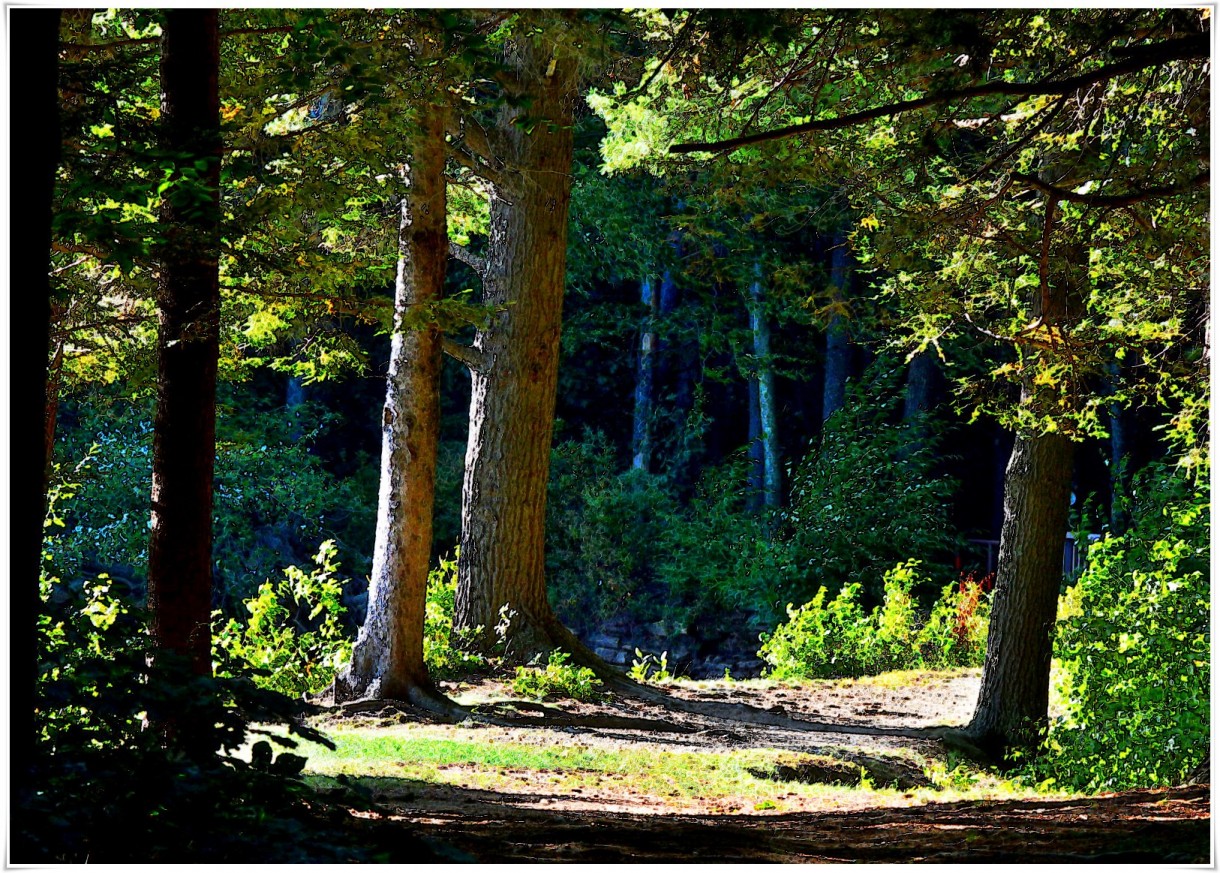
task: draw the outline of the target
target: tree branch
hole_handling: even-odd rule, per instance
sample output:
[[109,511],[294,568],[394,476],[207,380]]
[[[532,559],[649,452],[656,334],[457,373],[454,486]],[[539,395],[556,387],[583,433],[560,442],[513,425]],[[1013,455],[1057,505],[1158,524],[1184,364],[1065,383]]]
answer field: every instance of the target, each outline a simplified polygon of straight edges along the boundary
[[1210,47],[1208,34],[1197,34],[1191,36],[1169,40],[1148,47],[1148,51],[1123,61],[1102,67],[1090,72],[1059,80],[1045,80],[1029,83],[995,81],[972,87],[929,94],[919,98],[889,104],[833,118],[823,119],[715,142],[682,143],[671,146],[670,154],[685,154],[698,151],[725,152],[748,145],[812,132],[841,129],[873,120],[962,99],[999,95],[1026,97],[1045,95],[1064,95],[1109,79],[1172,61],[1208,57]]
[[488,266],[486,258],[476,255],[464,246],[455,242],[450,241],[449,244],[449,252],[451,256],[469,266],[481,277],[485,275]]
[[462,344],[444,337],[442,341],[442,349],[445,354],[464,364],[473,371],[482,372],[487,368],[487,357],[480,349]]
[[1093,207],[1120,208],[1129,206],[1148,200],[1175,196],[1210,184],[1210,175],[1208,170],[1204,170],[1193,178],[1181,183],[1134,191],[1121,195],[1097,195],[1083,194],[1051,185],[1033,176],[1014,172],[1012,179],[1042,192],[1055,199]]

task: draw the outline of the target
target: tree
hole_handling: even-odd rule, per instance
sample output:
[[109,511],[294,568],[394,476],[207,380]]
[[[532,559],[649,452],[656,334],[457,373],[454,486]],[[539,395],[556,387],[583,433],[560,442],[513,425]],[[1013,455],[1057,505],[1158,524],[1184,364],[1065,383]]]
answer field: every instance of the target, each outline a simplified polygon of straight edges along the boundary
[[507,639],[511,652],[521,655],[554,648],[558,638],[569,635],[554,616],[547,600],[544,555],[544,525],[564,288],[573,145],[572,131],[579,63],[575,24],[566,13],[523,13],[503,51],[506,74],[500,78],[507,98],[497,115],[492,145],[499,170],[493,179],[487,258],[462,255],[481,269],[484,304],[497,310],[489,325],[478,330],[472,348],[461,353],[471,365],[472,379],[469,437],[465,469],[455,628],[478,632],[481,645],[492,646],[503,607],[510,619]]
[[166,10],[161,47],[162,146],[172,168],[162,210],[165,233],[159,252],[157,405],[154,426],[152,498],[148,593],[154,637],[159,648],[189,657],[197,673],[211,673],[212,533],[212,491],[215,454],[216,379],[219,350],[219,191],[221,148],[219,104],[219,31],[217,10]]
[[[904,310],[918,348],[939,344],[953,330],[995,341],[1004,360],[993,376],[1020,389],[1014,404],[1006,388],[975,396],[1019,435],[1006,478],[1005,515],[989,648],[978,710],[965,735],[992,758],[1034,747],[1045,727],[1050,647],[1071,468],[1070,440],[1101,431],[1105,400],[1090,385],[1114,356],[1141,362],[1121,393],[1125,403],[1150,397],[1178,408],[1177,426],[1189,428],[1200,406],[1182,391],[1206,341],[1192,328],[1205,282],[1206,95],[1207,15],[1066,9],[1054,12],[969,12],[936,21],[918,13],[811,13],[774,74],[735,97],[754,114],[806,106],[813,119],[725,139],[675,145],[673,153],[753,148],[782,150],[784,137],[817,135],[811,150],[840,178],[851,179],[866,238],[872,229],[870,260],[888,270],[880,285]],[[897,74],[889,91],[849,74],[882,63]],[[792,85],[798,71],[811,90],[794,98]],[[783,66],[819,51],[819,62]]]
[[423,657],[424,612],[432,543],[432,521],[440,415],[439,385],[441,334],[432,310],[443,295],[447,250],[444,109],[437,99],[420,99],[411,109],[418,131],[411,136],[409,162],[402,171],[407,190],[401,205],[398,272],[395,288],[395,323],[382,424],[382,449],[376,537],[367,613],[354,647],[351,666],[336,684],[336,697],[398,698],[434,708],[443,705],[429,678]]
[[[21,123],[22,135],[13,138],[12,164],[32,180],[30,198],[22,202],[22,215],[12,214],[11,288],[30,296],[35,314],[29,326],[38,352],[34,361],[17,360],[15,346],[10,349],[9,371],[12,389],[12,460],[28,471],[17,477],[9,499],[13,522],[9,664],[13,699],[19,702],[12,709],[11,760],[18,775],[32,762],[36,743],[33,708],[27,701],[34,696],[37,678],[36,625],[39,608],[39,582],[47,498],[47,469],[43,425],[47,407],[47,372],[45,352],[50,343],[51,291],[49,269],[55,177],[60,155],[58,64],[60,9],[14,9],[10,19],[11,60],[10,81],[24,81],[34,112]],[[14,832],[22,832],[20,803],[13,807]],[[10,100],[10,129],[16,130],[18,103]]]
[[769,508],[779,508],[783,498],[783,490],[774,382],[774,364],[771,359],[770,330],[763,289],[761,264],[756,264],[754,281],[750,285],[750,317],[757,372],[753,380],[751,422],[755,421],[753,403],[757,404],[758,435],[757,439],[762,451],[762,491],[764,505]]

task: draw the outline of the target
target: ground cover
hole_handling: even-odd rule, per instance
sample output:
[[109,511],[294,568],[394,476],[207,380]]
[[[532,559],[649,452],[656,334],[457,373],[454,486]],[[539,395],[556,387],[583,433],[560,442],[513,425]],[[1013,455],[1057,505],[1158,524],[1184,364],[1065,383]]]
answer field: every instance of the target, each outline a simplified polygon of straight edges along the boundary
[[337,749],[308,748],[310,779],[320,792],[334,798],[353,791],[364,800],[354,824],[392,860],[408,861],[404,832],[423,838],[439,855],[486,861],[745,860],[1124,860],[1207,861],[1211,810],[1206,786],[1081,798],[1012,782],[957,757],[934,738],[935,727],[962,724],[969,716],[980,678],[976,669],[804,683],[730,682],[672,682],[665,690],[684,699],[744,703],[805,722],[830,723],[827,731],[739,723],[618,696],[591,701],[522,701],[503,680],[446,684],[444,691],[493,722],[438,723],[413,710],[379,703],[362,711],[333,710],[317,719]]

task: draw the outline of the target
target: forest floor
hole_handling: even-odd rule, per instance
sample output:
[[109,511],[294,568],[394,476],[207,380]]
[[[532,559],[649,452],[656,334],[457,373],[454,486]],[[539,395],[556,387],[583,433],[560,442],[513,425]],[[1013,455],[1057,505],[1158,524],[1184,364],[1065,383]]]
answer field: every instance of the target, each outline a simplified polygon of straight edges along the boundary
[[355,825],[393,861],[425,860],[418,853],[482,862],[759,862],[932,861],[936,862],[1077,861],[1197,863],[1210,862],[1210,787],[1195,786],[1084,797],[1034,791],[973,767],[922,733],[933,726],[965,724],[978,694],[978,671],[965,670],[786,685],[759,681],[674,683],[664,690],[687,700],[739,703],[843,729],[814,731],[747,723],[691,713],[616,695],[597,702],[521,702],[502,681],[448,684],[442,689],[459,702],[494,716],[496,723],[441,724],[410,709],[384,706],[358,714],[324,715],[317,724],[339,744],[336,752],[309,749],[309,772],[323,793],[340,777],[367,799]]

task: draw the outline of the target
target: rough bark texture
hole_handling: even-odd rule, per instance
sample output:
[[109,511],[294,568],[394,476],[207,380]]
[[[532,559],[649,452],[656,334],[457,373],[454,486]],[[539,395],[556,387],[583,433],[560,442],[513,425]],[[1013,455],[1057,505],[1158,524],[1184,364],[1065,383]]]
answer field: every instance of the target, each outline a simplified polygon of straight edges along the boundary
[[[842,315],[835,313],[830,318],[826,333],[826,350],[822,414],[822,421],[826,420],[844,406],[851,361],[851,350],[846,321]],[[840,304],[846,300],[850,278],[850,270],[846,237],[842,234],[836,234],[831,253],[830,281],[833,304]]]
[[[189,656],[197,673],[211,674],[210,615],[212,596],[212,496],[215,449],[215,402],[218,349],[219,284],[218,280],[220,139],[218,84],[219,45],[216,9],[167,10],[162,41],[162,145],[173,158],[175,185],[168,191],[162,214],[167,239],[160,253],[161,274],[157,294],[159,328],[157,402],[154,425],[152,500],[148,592],[155,641],[160,648]],[[196,161],[205,162],[203,171],[196,170]]]
[[403,174],[409,190],[402,202],[395,301],[395,322],[382,423],[382,447],[377,524],[367,612],[353,650],[351,665],[336,683],[336,699],[389,698],[422,703],[437,697],[423,661],[423,631],[427,581],[431,556],[432,522],[440,413],[439,382],[442,337],[428,310],[442,297],[447,255],[444,116],[438,107],[426,106],[418,113],[420,129],[413,137],[410,166]]
[[1008,465],[1005,483],[1004,516],[987,650],[978,705],[967,732],[976,746],[995,759],[1004,758],[1010,748],[1027,748],[1036,742],[1046,728],[1053,629],[1060,585],[1063,578],[1063,545],[1067,529],[1074,443],[1058,433],[1032,437],[1018,436]]
[[641,300],[645,313],[641,325],[639,351],[634,401],[632,456],[632,468],[648,471],[651,463],[651,424],[653,405],[653,387],[657,338],[655,323],[659,301],[655,282],[649,278],[641,281]]
[[497,121],[505,164],[511,175],[511,191],[497,186],[491,198],[487,270],[483,278],[484,301],[502,309],[487,328],[477,332],[474,344],[484,363],[473,370],[469,434],[463,486],[462,527],[455,629],[482,629],[477,639],[482,646],[492,645],[502,608],[510,610],[509,652],[520,656],[552,647],[559,627],[547,601],[544,558],[544,526],[557,377],[571,179],[573,102],[576,92],[576,60],[553,54],[546,34],[559,21],[553,12],[538,15],[542,34],[518,37],[506,52],[510,91],[528,97],[531,126],[512,123],[524,110],[506,105]]
[[757,399],[764,472],[763,481],[763,502],[768,507],[775,508],[782,504],[783,492],[774,386],[774,369],[770,354],[770,326],[765,312],[764,295],[761,280],[756,280],[751,287],[751,322],[757,371]]

